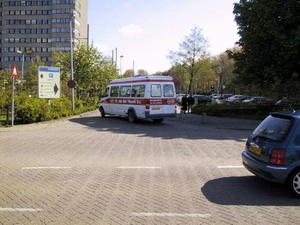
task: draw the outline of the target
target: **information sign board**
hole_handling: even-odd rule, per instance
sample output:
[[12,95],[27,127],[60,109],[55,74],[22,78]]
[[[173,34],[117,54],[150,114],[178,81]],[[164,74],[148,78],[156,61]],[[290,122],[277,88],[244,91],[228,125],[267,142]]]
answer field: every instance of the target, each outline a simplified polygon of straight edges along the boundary
[[54,98],[60,98],[60,68],[58,67],[49,67],[39,66],[38,69],[38,94],[39,98],[45,98],[49,99]]

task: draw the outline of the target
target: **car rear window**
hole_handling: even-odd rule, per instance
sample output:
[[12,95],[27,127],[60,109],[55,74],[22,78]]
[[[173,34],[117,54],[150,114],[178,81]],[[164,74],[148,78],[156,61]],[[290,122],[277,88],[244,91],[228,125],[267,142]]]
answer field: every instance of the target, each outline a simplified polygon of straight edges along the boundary
[[284,138],[286,133],[287,133],[290,126],[292,122],[292,120],[288,118],[279,117],[275,117],[275,116],[270,115],[264,120],[263,120],[261,124],[256,128],[252,134],[253,137],[260,137],[276,141],[280,141]]

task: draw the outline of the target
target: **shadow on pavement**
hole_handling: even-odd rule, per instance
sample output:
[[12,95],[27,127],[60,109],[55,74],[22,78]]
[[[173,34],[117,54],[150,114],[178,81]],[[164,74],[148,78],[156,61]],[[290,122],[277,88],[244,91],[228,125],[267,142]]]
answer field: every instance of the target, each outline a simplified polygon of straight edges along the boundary
[[226,129],[223,133],[222,129],[211,126],[198,126],[197,124],[180,122],[175,118],[166,118],[163,122],[158,124],[154,123],[150,120],[141,120],[137,123],[130,123],[127,119],[122,117],[108,116],[104,117],[91,115],[68,119],[70,121],[85,126],[89,129],[93,129],[100,132],[111,132],[123,134],[131,134],[136,135],[141,137],[145,136],[156,137],[167,139],[181,138],[192,139],[201,139],[224,140],[228,139],[233,140],[240,142],[245,142],[245,140],[248,136],[250,132],[247,130],[230,130],[230,132],[226,131]]
[[201,189],[202,193],[209,201],[217,204],[226,205],[238,205],[261,206],[300,206],[300,202],[299,199],[292,196],[283,185],[275,184],[265,181],[254,176],[245,176],[243,177],[225,177],[212,180],[208,181]]

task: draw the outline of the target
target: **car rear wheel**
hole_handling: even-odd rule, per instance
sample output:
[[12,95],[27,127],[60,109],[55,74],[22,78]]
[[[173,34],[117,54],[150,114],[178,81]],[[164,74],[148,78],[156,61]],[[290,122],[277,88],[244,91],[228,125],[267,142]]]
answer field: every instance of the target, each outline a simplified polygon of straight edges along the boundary
[[131,110],[129,110],[128,113],[128,119],[130,123],[134,123],[137,122],[137,119],[133,111]]
[[296,169],[296,170],[292,172],[287,181],[288,188],[293,195],[299,198],[300,198],[300,168]]
[[100,107],[100,109],[99,110],[102,117],[105,117],[105,112],[103,108],[104,107]]

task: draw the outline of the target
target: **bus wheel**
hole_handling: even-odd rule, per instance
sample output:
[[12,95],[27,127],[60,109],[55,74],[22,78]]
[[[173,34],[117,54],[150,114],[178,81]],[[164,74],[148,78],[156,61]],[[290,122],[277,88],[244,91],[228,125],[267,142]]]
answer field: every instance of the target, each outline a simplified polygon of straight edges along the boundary
[[160,123],[165,119],[153,119],[153,122],[156,123]]
[[102,117],[105,117],[105,112],[103,108],[104,107],[100,107],[100,109],[99,110]]
[[133,111],[131,110],[129,110],[128,113],[128,119],[130,123],[134,123],[138,120],[137,119]]

